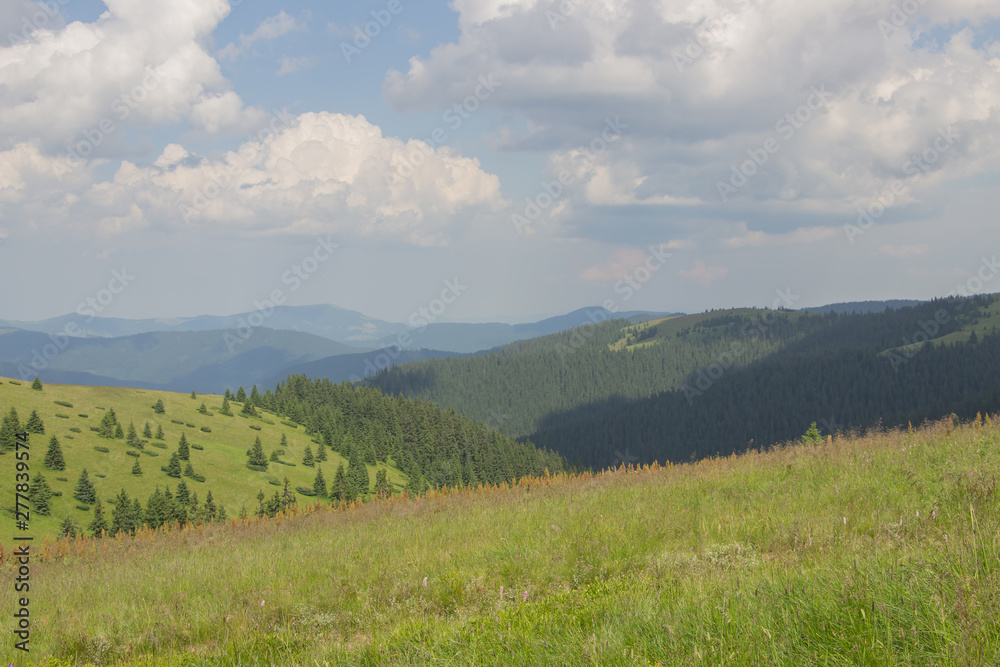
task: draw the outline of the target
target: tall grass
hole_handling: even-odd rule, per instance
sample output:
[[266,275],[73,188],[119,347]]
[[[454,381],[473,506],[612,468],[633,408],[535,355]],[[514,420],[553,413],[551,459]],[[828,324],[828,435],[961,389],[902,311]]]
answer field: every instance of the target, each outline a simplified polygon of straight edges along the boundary
[[[977,665],[1000,663],[1000,518],[995,497],[1000,429],[990,423],[957,425],[947,421],[921,429],[839,438],[818,446],[799,444],[694,464],[525,480],[512,487],[469,489],[413,500],[400,499],[235,526],[214,526],[50,548],[53,559],[32,569],[33,652],[43,664],[236,665],[442,664]],[[13,574],[5,567],[0,585],[13,591]],[[13,613],[12,594],[1,611]]]

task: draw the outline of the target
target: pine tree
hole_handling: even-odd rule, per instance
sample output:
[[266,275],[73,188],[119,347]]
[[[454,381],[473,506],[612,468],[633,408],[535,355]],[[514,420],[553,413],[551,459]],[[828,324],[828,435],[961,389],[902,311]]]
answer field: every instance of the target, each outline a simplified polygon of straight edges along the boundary
[[317,472],[315,478],[314,477],[313,489],[317,496],[321,498],[326,498],[328,494],[325,479],[324,479],[321,466],[317,466]]
[[257,413],[253,403],[248,400],[243,403],[243,406],[241,410],[241,414],[247,416],[257,416]]
[[327,461],[327,455],[326,446],[322,444],[317,444],[317,450],[315,458],[316,462],[323,462]]
[[[0,425],[0,451],[4,452],[13,451],[16,447],[16,437],[19,430],[11,419],[9,414],[4,416]],[[12,407],[11,411],[14,411]]]
[[44,425],[42,421],[35,410],[33,409],[25,426],[25,430],[31,433],[42,434],[45,432]]
[[358,497],[362,498],[369,493],[369,480],[367,468],[362,461],[358,446],[355,447],[350,459],[347,473],[348,479],[349,499],[353,500]]
[[254,444],[249,454],[248,465],[266,470],[268,466],[268,460],[263,450],[259,436],[257,436]]
[[94,486],[89,479],[86,468],[84,468],[81,473],[74,491],[74,498],[85,504],[90,504],[96,502],[96,491]]
[[98,433],[101,437],[109,439],[114,438],[115,432],[116,421],[113,409],[106,412],[105,413],[100,422],[98,428]]
[[[228,416],[232,416],[228,395],[224,399],[219,413]],[[228,389],[226,393],[228,394]]]
[[119,422],[115,427],[114,438],[121,439],[125,437],[125,434]]
[[141,468],[140,463],[137,457],[132,468],[131,473],[136,476],[140,476],[144,473]]
[[213,521],[217,515],[217,508],[214,502],[211,490],[209,490],[203,507],[201,513],[202,518],[206,521]]
[[290,488],[290,481],[286,476],[284,479],[284,484],[281,502],[281,510],[283,511],[288,509],[292,505],[296,504],[296,497]]
[[74,538],[78,535],[79,530],[72,518],[70,516],[66,516],[60,527],[60,538]]
[[224,401],[227,402],[233,399],[233,396],[229,388],[226,388],[224,395]]
[[377,471],[375,483],[374,493],[379,496],[388,496],[392,494],[391,486],[388,480],[387,470],[384,468]]
[[193,400],[196,400],[197,396],[195,391],[193,389],[189,397]]
[[171,477],[180,478],[182,470],[181,467],[180,460],[176,452],[171,455],[169,462],[165,468],[166,474]]
[[157,399],[156,403],[152,407],[154,413],[159,414],[163,414],[165,411],[165,407],[163,403],[162,399]]
[[157,432],[155,436],[156,440],[164,440],[165,438],[164,432],[162,426],[163,425],[158,425]]
[[60,444],[56,436],[52,435],[49,444],[43,463],[47,469],[60,471],[65,470],[66,464],[61,449]]
[[256,384],[254,384],[251,391],[249,395],[249,399],[255,406],[259,406],[261,402],[261,397],[258,391]]
[[256,512],[256,516],[261,517],[265,516],[266,514],[264,503],[265,494],[264,494],[263,490],[260,490],[256,497],[258,501],[258,509]]
[[196,474],[191,463],[189,461],[185,466],[183,474],[188,477],[195,478]]
[[144,512],[141,504],[138,498],[133,498],[132,505],[128,513],[129,521],[132,527],[132,533],[143,525]]
[[34,380],[31,386],[32,390],[39,390],[39,391],[43,390],[43,386],[38,376],[35,376]]
[[272,450],[268,460],[271,462],[280,462],[279,456],[278,454],[278,450]]
[[311,449],[307,444],[305,451],[303,461],[303,465],[309,467],[313,467],[315,464],[315,460]]
[[177,453],[179,458],[186,461],[190,459],[190,455],[189,444],[184,433],[182,433],[179,440],[178,450]]
[[247,397],[246,393],[244,389],[241,384],[237,390],[235,398],[236,402],[241,402],[241,403],[246,401]]
[[28,499],[35,513],[42,516],[48,516],[51,512],[51,502],[52,492],[43,475],[39,473],[34,476],[29,487]]
[[181,479],[176,488],[176,498],[177,502],[183,505],[188,505],[190,501],[189,491],[185,481]]
[[817,444],[822,442],[823,440],[817,427],[817,424],[814,420],[806,432],[802,437],[802,441],[807,444]]
[[152,434],[151,428],[148,422],[145,422],[144,428],[142,434],[144,438],[148,439],[152,439],[153,435]]
[[168,519],[168,512],[166,498],[158,485],[155,490],[147,500],[146,507],[142,515],[144,524],[151,528],[160,528]]
[[116,497],[114,507],[112,511],[111,534],[116,535],[122,532],[131,533],[135,526],[132,517],[132,504],[126,490],[122,489],[119,495]]
[[94,507],[94,516],[92,522],[89,524],[88,529],[94,537],[100,537],[109,532],[109,527],[103,513],[103,503],[99,499],[95,498]]
[[197,521],[200,515],[199,504],[197,492],[193,492],[191,496],[189,510],[189,521],[193,522]]
[[126,440],[128,445],[142,450],[143,445],[135,428],[133,423],[131,421],[127,432]]
[[203,402],[198,409],[198,412],[205,415],[209,414],[209,412],[205,403]]
[[333,483],[331,485],[329,492],[331,500],[342,501],[349,499],[349,494],[347,486],[347,479],[342,461],[338,466]]

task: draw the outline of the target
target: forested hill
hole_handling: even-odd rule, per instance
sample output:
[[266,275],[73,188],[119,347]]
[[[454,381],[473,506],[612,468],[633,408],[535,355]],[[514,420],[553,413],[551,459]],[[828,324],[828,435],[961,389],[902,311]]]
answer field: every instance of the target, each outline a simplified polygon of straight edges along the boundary
[[743,450],[797,437],[815,420],[823,430],[914,421],[953,412],[961,414],[1000,407],[1000,344],[995,334],[1000,318],[1000,304],[994,295],[967,299],[937,300],[902,309],[866,314],[829,314],[743,309],[679,317],[631,326],[619,321],[510,346],[486,357],[429,361],[391,369],[373,378],[372,383],[386,390],[431,398],[559,452],[572,461],[598,468],[626,461],[676,460]]
[[398,468],[409,476],[411,490],[423,490],[430,486],[493,484],[527,475],[544,475],[546,470],[552,473],[564,470],[564,458],[552,452],[540,450],[529,442],[520,442],[457,413],[451,408],[443,409],[429,401],[387,396],[375,388],[332,383],[326,379],[311,380],[301,375],[294,375],[254,399],[259,405],[306,426],[308,433],[320,435],[324,443],[339,452],[360,449],[370,464],[392,458]]

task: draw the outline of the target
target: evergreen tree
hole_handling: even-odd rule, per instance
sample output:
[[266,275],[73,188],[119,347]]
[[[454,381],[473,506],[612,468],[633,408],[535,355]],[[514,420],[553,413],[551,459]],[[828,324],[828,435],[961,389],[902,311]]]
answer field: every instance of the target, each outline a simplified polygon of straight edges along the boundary
[[157,399],[156,403],[153,404],[152,408],[155,414],[163,414],[165,411],[165,407],[163,403],[162,399]]
[[303,465],[309,467],[313,467],[315,464],[315,460],[311,449],[307,444],[305,451],[303,459]]
[[23,430],[20,423],[18,414],[15,408],[11,407],[8,413],[7,418],[10,422],[15,433]]
[[163,425],[158,425],[157,431],[155,437],[158,440],[164,440],[165,438],[164,432],[162,426]]
[[196,400],[197,396],[195,391],[193,389],[189,397],[193,400]]
[[130,522],[132,526],[132,533],[143,525],[144,513],[142,505],[137,497],[133,499],[131,507],[128,514]]
[[112,511],[112,519],[110,532],[113,535],[123,532],[131,534],[136,527],[133,518],[132,503],[125,489],[122,489],[116,497],[114,507]]
[[224,395],[224,402],[228,404],[228,401],[233,399],[233,396],[229,388],[226,388]]
[[203,402],[198,409],[198,412],[205,415],[209,414],[209,412],[205,403]]
[[353,500],[359,497],[363,498],[369,491],[369,481],[367,469],[361,458],[359,448],[355,447],[350,458],[347,473],[348,480],[349,500]]
[[89,479],[86,468],[84,468],[81,473],[74,491],[74,498],[85,504],[90,504],[96,502],[96,491],[94,486]]
[[88,529],[94,537],[102,537],[104,533],[109,532],[109,527],[103,513],[103,504],[99,499],[95,498],[94,505],[94,514],[92,522],[89,524]]
[[239,387],[236,393],[235,400],[238,402],[245,402],[247,398],[246,392],[242,386]]
[[257,467],[266,470],[268,466],[268,461],[266,456],[264,453],[259,436],[257,436],[254,444],[249,454],[248,465]]
[[285,433],[282,433],[282,435],[280,445],[281,449],[285,450],[288,446],[288,443],[287,438]]
[[152,439],[153,435],[148,421],[146,421],[144,427],[142,434],[144,438],[148,439]]
[[317,450],[315,458],[317,462],[327,462],[327,456],[326,445],[319,443],[321,444],[317,444]]
[[155,490],[147,500],[145,511],[143,513],[143,521],[145,525],[151,528],[159,528],[170,519],[166,498],[158,485]]
[[[232,416],[228,395],[224,399],[219,413],[228,416]],[[228,394],[228,389],[226,393]]]
[[384,468],[377,471],[375,483],[374,493],[379,496],[388,496],[392,494],[391,486],[388,480],[387,470]]
[[176,493],[175,495],[177,502],[183,505],[188,505],[190,501],[189,490],[183,478],[178,484],[176,488]]
[[203,507],[201,513],[202,517],[207,523],[216,519],[218,510],[214,502],[211,490],[209,490]]
[[39,390],[39,391],[43,390],[43,386],[38,376],[35,376],[34,380],[31,386],[32,390]]
[[[0,451],[4,452],[13,451],[16,447],[16,436],[19,429],[10,418],[10,413],[4,416],[0,425]],[[12,407],[11,412],[15,412]]]
[[248,400],[243,403],[243,406],[241,410],[241,414],[247,416],[257,416],[257,413],[253,403]]
[[821,443],[823,439],[819,432],[816,421],[813,421],[805,434],[802,435],[802,441],[807,444],[816,444]]
[[183,472],[184,476],[195,478],[196,474],[191,463],[189,461],[185,467]]
[[184,433],[182,433],[180,437],[179,442],[177,453],[180,459],[186,461],[190,459],[190,455],[189,444]]
[[125,434],[119,422],[115,427],[114,438],[121,439],[125,437]]
[[342,461],[338,466],[333,483],[331,485],[329,492],[331,500],[342,501],[349,499],[349,494],[347,486],[347,479]]
[[321,466],[317,466],[317,472],[315,478],[314,477],[313,489],[317,496],[321,498],[326,498],[328,494],[325,479],[324,479]]
[[25,430],[31,433],[42,434],[45,432],[44,425],[42,421],[35,410],[33,409],[25,426]]
[[285,476],[281,504],[281,510],[284,511],[296,503],[296,497],[290,488],[290,480]]
[[280,462],[280,459],[278,454],[278,450],[272,450],[272,451],[269,457],[269,461],[272,462]]
[[258,391],[256,384],[254,384],[251,391],[249,395],[249,401],[253,403],[255,406],[259,406],[261,403],[261,397]]
[[79,529],[73,520],[70,516],[66,516],[60,527],[60,537],[73,539],[77,536]]
[[176,452],[171,455],[168,463],[165,467],[165,471],[168,476],[180,479],[182,470],[181,467],[180,460]]
[[52,492],[43,475],[39,473],[34,476],[29,487],[28,499],[35,513],[42,516],[48,516],[51,512],[51,502]]
[[112,439],[115,435],[116,420],[113,409],[106,411],[99,424],[98,429],[98,433],[102,438]]
[[257,494],[258,505],[258,509],[256,512],[256,516],[261,517],[265,516],[266,514],[264,503],[265,495],[262,489]]
[[196,490],[191,495],[189,510],[189,521],[196,522],[199,518],[200,514],[199,503]]
[[56,436],[52,435],[49,444],[43,463],[47,469],[60,471],[65,470],[66,466],[59,442]]
[[137,457],[132,468],[131,473],[136,476],[140,476],[144,473],[141,468],[140,463]]
[[143,445],[135,428],[133,423],[131,421],[126,436],[127,444],[135,448],[142,449]]

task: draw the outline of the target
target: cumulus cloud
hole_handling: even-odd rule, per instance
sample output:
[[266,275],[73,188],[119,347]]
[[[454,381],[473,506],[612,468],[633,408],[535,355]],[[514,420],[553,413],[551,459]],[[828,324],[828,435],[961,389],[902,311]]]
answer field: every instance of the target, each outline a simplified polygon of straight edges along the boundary
[[[230,232],[258,234],[307,234],[334,233],[343,238],[382,239],[418,245],[445,245],[476,216],[490,215],[505,206],[497,177],[482,170],[477,160],[464,157],[447,147],[433,149],[423,143],[382,136],[381,130],[362,117],[322,112],[272,116],[253,141],[215,158],[193,156],[179,144],[168,145],[150,166],[140,166],[124,160],[111,180],[78,184],[73,194],[60,197],[55,205],[46,199],[48,191],[38,184],[60,168],[59,159],[42,155],[34,145],[26,142],[0,154],[0,216],[21,221],[30,217],[37,226],[66,227],[74,220],[96,220],[99,232],[114,233],[149,226],[212,226]],[[397,168],[417,153],[421,154],[421,167],[404,179]],[[82,168],[72,173],[77,180],[93,173]]]
[[66,151],[66,147],[86,143],[92,156],[113,154],[121,126],[158,127],[189,121],[194,127],[211,131],[242,130],[260,120],[260,110],[246,109],[220,72],[217,61],[204,49],[211,33],[230,10],[226,0],[180,0],[152,5],[140,0],[106,0],[107,10],[92,23],[74,22],[66,26],[38,29],[31,38],[0,48],[0,124],[8,138],[5,148],[24,141],[37,141],[45,152]]
[[[575,178],[560,214],[572,216],[572,203],[600,206],[733,207],[767,203],[790,213],[847,213],[895,179],[905,180],[910,200],[945,182],[1000,165],[1000,49],[982,27],[1000,15],[997,4],[970,0],[920,4],[920,16],[893,16],[895,4],[889,1],[833,0],[820,4],[773,0],[737,0],[677,3],[660,0],[604,0],[568,3],[551,0],[455,0],[461,33],[457,41],[435,47],[427,57],[412,57],[406,70],[387,73],[382,94],[398,110],[448,107],[480,74],[491,73],[505,85],[488,103],[518,116],[527,131],[503,130],[499,146],[512,150],[553,150],[550,172],[555,175],[578,146],[586,146],[601,129],[603,119],[616,114],[629,126],[615,147],[586,166],[590,175]],[[942,131],[956,137],[947,150],[915,170],[913,159],[932,147]],[[743,164],[748,175],[733,175]]]

